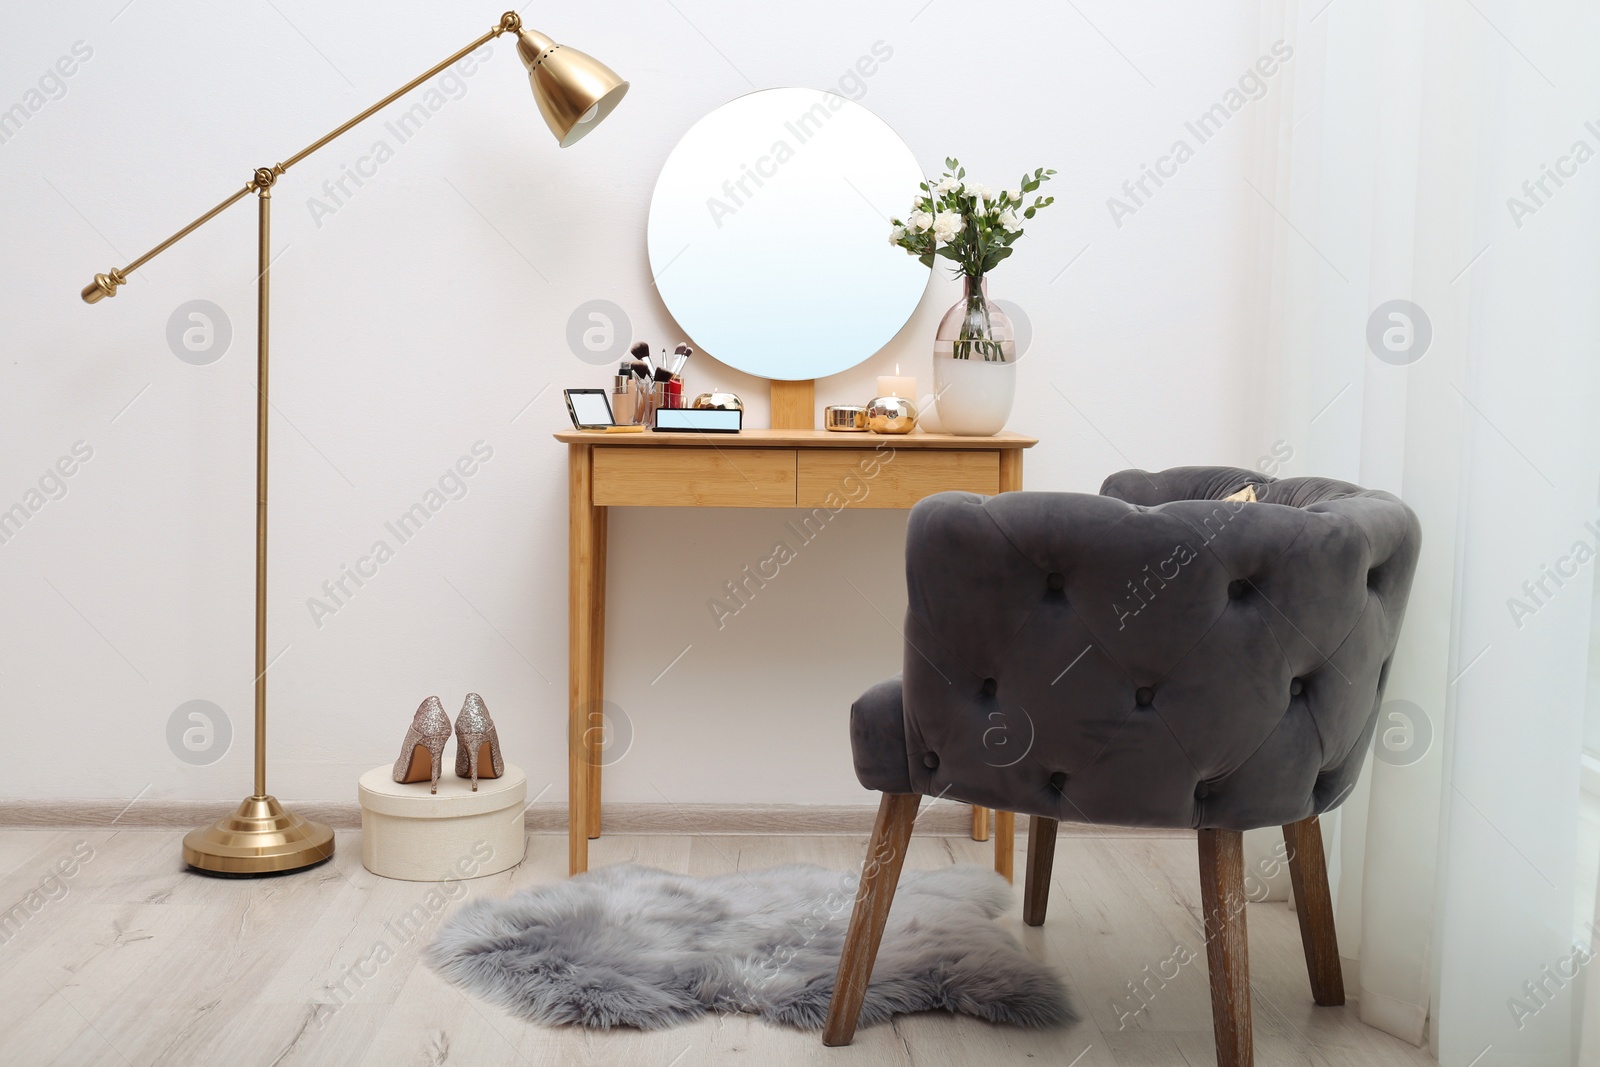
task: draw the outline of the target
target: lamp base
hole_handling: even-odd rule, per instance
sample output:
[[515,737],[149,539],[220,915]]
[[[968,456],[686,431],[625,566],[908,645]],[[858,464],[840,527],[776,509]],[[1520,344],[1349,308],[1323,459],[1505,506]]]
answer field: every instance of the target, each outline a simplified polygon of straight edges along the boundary
[[304,819],[284,809],[274,796],[248,796],[234,812],[210,825],[191,831],[183,840],[183,860],[190,867],[204,873],[234,876],[258,876],[304,869],[330,859],[334,851],[334,833],[329,826]]

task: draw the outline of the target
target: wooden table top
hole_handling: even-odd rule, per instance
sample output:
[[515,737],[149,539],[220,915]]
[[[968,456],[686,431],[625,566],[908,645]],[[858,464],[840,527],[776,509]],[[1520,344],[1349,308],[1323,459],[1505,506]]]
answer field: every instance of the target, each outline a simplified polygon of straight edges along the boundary
[[1008,431],[985,437],[960,436],[919,432],[899,435],[817,430],[746,429],[735,433],[662,432],[647,430],[641,433],[606,433],[598,431],[565,430],[554,433],[555,439],[567,444],[648,447],[691,446],[725,448],[833,448],[871,449],[886,443],[897,449],[964,451],[987,450],[998,451],[1026,449],[1036,444],[1037,439]]

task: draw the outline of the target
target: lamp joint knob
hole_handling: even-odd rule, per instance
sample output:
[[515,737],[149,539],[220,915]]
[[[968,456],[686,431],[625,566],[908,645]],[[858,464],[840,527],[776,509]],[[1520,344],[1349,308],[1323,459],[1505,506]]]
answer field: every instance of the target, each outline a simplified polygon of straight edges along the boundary
[[113,269],[107,273],[96,275],[94,281],[82,290],[81,296],[85,303],[94,304],[105,298],[115,296],[117,288],[126,283],[126,277],[121,269]]

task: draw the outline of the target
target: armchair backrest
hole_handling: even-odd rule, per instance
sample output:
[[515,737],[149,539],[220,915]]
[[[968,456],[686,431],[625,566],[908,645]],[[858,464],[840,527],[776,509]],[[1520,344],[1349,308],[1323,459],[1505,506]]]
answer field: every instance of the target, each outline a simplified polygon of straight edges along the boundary
[[[939,494],[916,505],[908,526],[904,712],[911,781],[918,792],[1063,820],[1133,826],[1248,828],[1293,822],[1336,806],[1356,783],[1372,734],[1421,544],[1415,513],[1393,495],[1323,478],[1273,479],[1235,468],[1178,468],[1162,472],[1123,471],[1107,479],[1100,496],[1073,493]],[[1222,501],[1246,485],[1255,486],[1257,503]]]

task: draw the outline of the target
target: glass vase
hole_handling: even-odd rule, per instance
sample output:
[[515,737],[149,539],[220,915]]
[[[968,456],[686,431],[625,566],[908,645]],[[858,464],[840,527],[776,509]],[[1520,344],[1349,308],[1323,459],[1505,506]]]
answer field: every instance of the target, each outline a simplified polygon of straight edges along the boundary
[[988,300],[986,280],[983,276],[963,276],[963,296],[942,318],[935,338],[933,366],[937,420],[943,432],[965,436],[991,436],[1003,429],[1012,407],[1015,393],[1015,336],[1012,322],[1002,309]]

